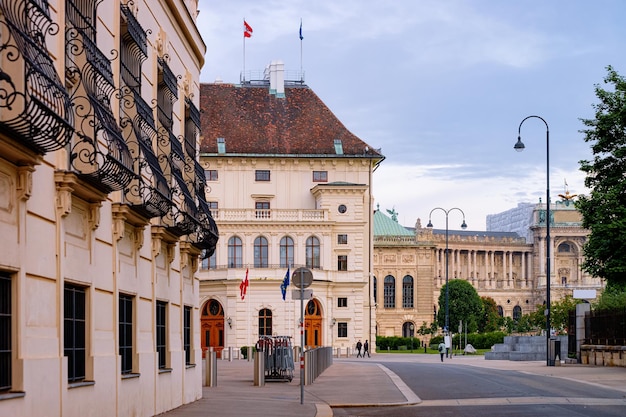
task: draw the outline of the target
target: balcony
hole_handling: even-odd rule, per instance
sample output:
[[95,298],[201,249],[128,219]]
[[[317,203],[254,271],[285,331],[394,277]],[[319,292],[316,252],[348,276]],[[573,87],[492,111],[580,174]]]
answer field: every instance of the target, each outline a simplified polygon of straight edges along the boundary
[[275,209],[263,210],[250,208],[252,209],[226,209],[212,210],[214,220],[218,222],[261,222],[265,223],[270,222],[278,222],[282,223],[289,222],[314,222],[316,223],[328,221],[328,213],[324,210],[281,209]]

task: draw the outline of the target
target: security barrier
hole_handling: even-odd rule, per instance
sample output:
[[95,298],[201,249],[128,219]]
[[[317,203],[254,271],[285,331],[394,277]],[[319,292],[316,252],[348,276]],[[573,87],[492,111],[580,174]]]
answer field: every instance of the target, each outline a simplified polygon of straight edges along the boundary
[[305,351],[304,358],[305,356],[304,373],[304,385],[311,385],[317,377],[333,363],[333,351],[332,347],[321,347]]

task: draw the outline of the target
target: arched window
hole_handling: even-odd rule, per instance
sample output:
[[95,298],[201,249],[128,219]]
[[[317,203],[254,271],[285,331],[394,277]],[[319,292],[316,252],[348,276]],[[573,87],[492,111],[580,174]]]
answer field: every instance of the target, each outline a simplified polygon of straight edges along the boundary
[[377,302],[377,279],[374,275],[373,280],[373,301],[375,305]]
[[259,337],[264,336],[272,336],[272,311],[269,309],[261,309],[259,312]]
[[228,264],[229,268],[242,268],[242,241],[238,236],[234,236],[229,239],[228,244]]
[[499,316],[499,317],[503,317],[504,315],[502,306],[499,306],[498,304],[497,308],[497,312]]
[[320,243],[318,238],[312,236],[306,239],[306,266],[309,268],[313,268],[320,269]]
[[522,316],[522,310],[520,306],[518,305],[514,307],[513,312],[513,320],[515,321],[519,321],[519,320]]
[[262,236],[260,236],[255,239],[254,244],[254,264],[255,268],[268,268],[268,242],[266,238]]
[[559,253],[570,252],[572,251],[569,243],[561,243],[558,247],[558,251]]
[[395,308],[395,277],[389,275],[384,278],[384,308]]
[[413,280],[413,276],[407,275],[403,278],[402,291],[402,300],[403,308],[414,308]]
[[415,335],[415,327],[414,323],[410,322],[404,322],[402,328],[402,336],[405,337],[414,337]]
[[214,251],[212,255],[208,258],[204,257],[202,258],[201,269],[215,269],[216,267],[216,251]]
[[280,244],[280,267],[285,268],[293,265],[294,261],[294,242],[292,238],[288,236],[286,236],[281,239]]

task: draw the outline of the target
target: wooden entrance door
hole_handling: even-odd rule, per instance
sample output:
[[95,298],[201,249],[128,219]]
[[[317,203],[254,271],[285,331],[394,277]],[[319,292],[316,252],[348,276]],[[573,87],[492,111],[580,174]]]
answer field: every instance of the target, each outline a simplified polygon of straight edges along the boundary
[[201,336],[202,356],[205,357],[205,353],[209,347],[212,347],[216,353],[217,358],[221,358],[221,354],[224,347],[224,312],[222,306],[217,300],[211,299],[206,303],[202,309],[201,320]]
[[322,346],[323,337],[322,330],[322,321],[321,306],[317,300],[310,300],[307,304],[305,310],[305,346],[308,348],[313,348]]

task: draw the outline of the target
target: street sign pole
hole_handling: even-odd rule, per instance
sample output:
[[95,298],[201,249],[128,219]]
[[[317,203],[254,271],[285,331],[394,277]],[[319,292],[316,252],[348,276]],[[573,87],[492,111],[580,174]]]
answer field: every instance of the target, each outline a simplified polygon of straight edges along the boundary
[[300,310],[301,314],[300,323],[301,342],[300,359],[300,392],[301,396],[300,400],[300,404],[303,404],[304,394],[304,307],[303,303],[304,297],[303,298],[304,287],[303,282],[304,284],[303,274],[304,276],[304,269],[300,267]]
[[300,289],[300,310],[301,314],[300,323],[301,347],[300,356],[300,386],[301,396],[300,403],[303,404],[304,394],[304,342],[305,344],[304,335],[304,329],[305,325],[304,318],[304,289],[310,286],[313,280],[312,272],[307,267],[301,267],[293,272],[293,284]]

